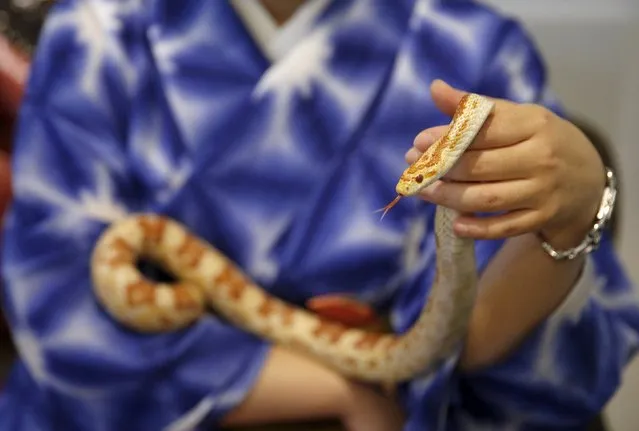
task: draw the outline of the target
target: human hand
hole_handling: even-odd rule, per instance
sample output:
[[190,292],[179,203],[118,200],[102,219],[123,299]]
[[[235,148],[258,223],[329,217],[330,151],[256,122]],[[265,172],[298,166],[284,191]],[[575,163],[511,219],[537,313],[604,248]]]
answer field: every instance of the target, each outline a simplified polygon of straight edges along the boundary
[[[459,210],[463,215],[454,223],[457,235],[480,239],[493,239],[511,237],[533,232],[539,233],[556,248],[568,248],[576,246],[591,227],[605,186],[604,166],[595,148],[577,127],[541,106],[529,104],[520,104],[497,99],[494,112],[467,151],[444,178],[424,190],[420,196],[429,202]],[[435,81],[431,88],[435,104],[444,113],[452,116],[464,93],[440,81]],[[406,153],[407,163],[413,163],[427,147],[446,131],[447,125],[425,129],[416,137],[413,148]],[[477,217],[472,213],[499,213],[486,217]]]

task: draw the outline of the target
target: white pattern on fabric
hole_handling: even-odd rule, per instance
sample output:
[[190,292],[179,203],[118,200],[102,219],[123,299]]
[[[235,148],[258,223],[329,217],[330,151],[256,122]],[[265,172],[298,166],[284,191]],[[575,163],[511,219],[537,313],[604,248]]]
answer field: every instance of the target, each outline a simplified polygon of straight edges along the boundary
[[[403,202],[381,222],[375,211],[394,197],[394,185],[405,165],[402,157],[419,131],[448,121],[429,99],[428,86],[434,78],[443,78],[472,92],[544,105],[562,112],[545,81],[543,64],[521,26],[472,1],[398,0],[333,0],[299,32],[300,40],[275,65],[268,62],[228,2],[203,0],[168,1],[69,0],[56,4],[43,32],[24,101],[14,148],[14,202],[7,216],[3,237],[4,305],[21,357],[0,397],[0,428],[15,431],[92,429],[107,430],[212,430],[222,416],[244,399],[256,381],[270,345],[210,315],[181,332],[147,337],[118,326],[99,306],[92,295],[88,256],[97,237],[110,222],[134,211],[162,212],[186,224],[193,232],[218,247],[266,289],[298,304],[319,293],[346,292],[388,312],[396,331],[406,331],[418,314],[434,274],[433,208],[425,203]],[[504,362],[468,376],[456,373],[454,357],[438,372],[400,387],[409,415],[404,431],[442,428],[497,431],[570,427],[587,420],[605,404],[639,343],[639,312],[631,285],[608,238],[589,260],[589,267],[565,303]],[[502,244],[496,240],[477,242],[478,270],[482,270]]]

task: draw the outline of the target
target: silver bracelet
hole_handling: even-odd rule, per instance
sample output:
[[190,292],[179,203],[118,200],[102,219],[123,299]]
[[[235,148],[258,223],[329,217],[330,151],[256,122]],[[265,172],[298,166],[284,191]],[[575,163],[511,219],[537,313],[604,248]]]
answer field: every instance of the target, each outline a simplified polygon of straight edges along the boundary
[[604,230],[612,215],[614,209],[617,192],[617,180],[615,174],[610,168],[606,167],[606,186],[604,190],[601,202],[592,227],[584,239],[580,244],[573,248],[565,250],[557,250],[542,238],[542,247],[554,260],[571,260],[584,254],[587,254],[597,249],[600,243]]

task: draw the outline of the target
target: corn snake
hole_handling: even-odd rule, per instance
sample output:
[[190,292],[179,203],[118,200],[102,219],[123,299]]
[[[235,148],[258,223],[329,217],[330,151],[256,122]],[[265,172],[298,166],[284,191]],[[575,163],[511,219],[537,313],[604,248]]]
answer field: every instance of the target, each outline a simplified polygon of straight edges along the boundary
[[[109,226],[98,239],[91,257],[93,286],[97,299],[115,320],[126,326],[142,332],[164,332],[186,327],[198,319],[209,307],[235,325],[273,342],[299,351],[351,378],[388,384],[408,380],[431,370],[452,353],[465,334],[476,293],[477,279],[473,241],[454,235],[452,224],[457,215],[454,210],[437,206],[435,218],[436,258],[436,275],[429,295],[418,318],[408,331],[400,335],[356,328],[323,318],[301,307],[294,306],[274,297],[251,281],[233,262],[210,245],[193,236],[185,226],[174,220],[156,214],[134,214]],[[397,197],[383,209],[385,215],[402,197],[415,196],[424,188],[441,178],[450,170],[472,142],[493,110],[494,102],[477,94],[467,94],[460,102],[447,132],[404,171],[396,185]],[[155,282],[145,278],[135,265],[141,256],[151,259],[176,277],[178,281],[172,284]]]

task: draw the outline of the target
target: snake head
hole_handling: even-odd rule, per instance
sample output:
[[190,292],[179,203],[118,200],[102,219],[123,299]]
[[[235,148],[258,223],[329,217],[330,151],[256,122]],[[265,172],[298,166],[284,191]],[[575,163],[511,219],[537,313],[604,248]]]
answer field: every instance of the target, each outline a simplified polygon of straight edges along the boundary
[[396,191],[398,195],[405,196],[413,196],[417,194],[426,187],[435,182],[437,178],[436,172],[425,169],[420,169],[414,165],[412,165],[404,171],[396,185]]
[[377,211],[383,211],[382,218],[397,204],[402,197],[413,196],[419,193],[422,189],[435,182],[439,177],[435,171],[430,171],[414,164],[405,170],[396,185],[396,191],[397,195],[394,200],[393,200],[385,206]]
[[413,196],[417,194],[423,189],[436,181],[440,176],[436,170],[436,167],[431,167],[432,163],[428,162],[431,158],[427,151],[423,156],[404,171],[396,185],[396,191],[397,195],[395,199],[382,208],[376,211],[383,211],[382,219],[397,203],[403,197]]
[[471,144],[486,120],[493,110],[495,104],[491,100],[475,94],[467,94],[461,100],[446,133],[424,151],[422,155],[403,172],[395,187],[397,195],[395,199],[381,209],[385,214],[403,197],[414,196],[444,176],[454,165]]

